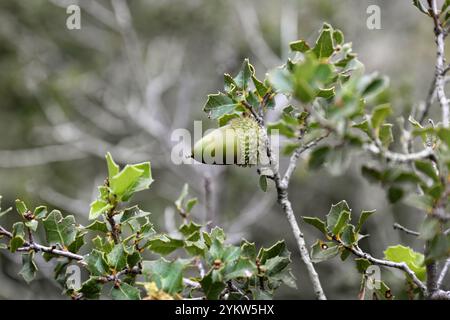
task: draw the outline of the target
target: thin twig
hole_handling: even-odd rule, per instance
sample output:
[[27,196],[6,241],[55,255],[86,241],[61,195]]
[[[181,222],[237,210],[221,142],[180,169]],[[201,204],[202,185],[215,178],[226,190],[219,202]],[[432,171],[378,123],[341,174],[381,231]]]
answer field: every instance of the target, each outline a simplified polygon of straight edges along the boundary
[[408,234],[415,236],[419,236],[420,234],[420,233],[409,229],[403,226],[398,223],[394,223],[393,228],[396,230],[400,230]]
[[450,266],[450,259],[447,259],[444,264],[444,267],[442,269],[438,278],[437,284],[438,288],[441,288],[443,282]]

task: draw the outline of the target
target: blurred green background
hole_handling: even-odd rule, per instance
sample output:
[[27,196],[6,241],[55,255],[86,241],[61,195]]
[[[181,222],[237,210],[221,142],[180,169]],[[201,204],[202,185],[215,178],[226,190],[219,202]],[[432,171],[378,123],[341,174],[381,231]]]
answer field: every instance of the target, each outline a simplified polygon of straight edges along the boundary
[[[171,231],[175,222],[173,204],[185,182],[191,186],[191,193],[201,199],[193,214],[197,222],[212,218],[229,233],[231,242],[239,242],[242,237],[263,246],[285,238],[292,252],[293,268],[299,290],[284,288],[278,291],[276,298],[299,299],[313,298],[310,282],[298,254],[288,223],[275,201],[275,192],[272,185],[265,194],[258,187],[258,177],[255,170],[235,167],[177,166],[170,161],[171,133],[176,128],[193,129],[193,120],[202,120],[204,128],[215,126],[201,110],[208,94],[221,89],[223,72],[235,74],[244,58],[249,58],[261,78],[267,70],[283,63],[289,55],[288,42],[301,38],[313,42],[324,20],[343,31],[369,72],[377,70],[391,78],[386,95],[393,103],[397,115],[406,114],[425,98],[434,69],[434,48],[432,24],[407,0],[388,1],[362,0],[190,0],[80,1],[9,0],[0,2],[0,193],[3,197],[2,207],[7,208],[19,197],[35,206],[45,204],[77,216],[79,223],[86,224],[90,203],[96,196],[96,186],[102,182],[106,174],[104,155],[109,150],[121,164],[151,160],[155,181],[150,190],[139,194],[133,200],[152,213],[153,221],[163,230]],[[418,213],[403,205],[389,205],[382,187],[368,183],[360,176],[360,164],[369,160],[362,156],[354,160],[344,175],[332,176],[325,170],[309,172],[302,161],[289,189],[298,221],[301,215],[325,216],[331,204],[346,199],[355,212],[365,209],[377,209],[378,213],[370,219],[365,230],[371,237],[363,243],[363,248],[379,258],[387,246],[402,243],[415,247],[419,245],[413,238],[393,230],[393,223],[398,222],[414,229],[422,219]],[[61,290],[52,279],[52,267],[40,261],[38,278],[29,286],[18,276],[20,257],[0,251],[0,299],[59,299]],[[335,299],[357,299],[360,278],[350,258],[344,264],[337,258],[317,265],[327,297]],[[77,2],[81,8],[81,30],[67,30],[66,25],[66,6]],[[403,275],[384,269],[382,275],[397,297],[404,297],[402,289]],[[366,25],[368,5],[377,4],[381,10],[381,30],[369,30]],[[212,181],[213,211],[205,212],[203,199],[205,179]],[[309,226],[302,226],[309,246],[321,235]],[[1,221],[9,227],[13,219]]]

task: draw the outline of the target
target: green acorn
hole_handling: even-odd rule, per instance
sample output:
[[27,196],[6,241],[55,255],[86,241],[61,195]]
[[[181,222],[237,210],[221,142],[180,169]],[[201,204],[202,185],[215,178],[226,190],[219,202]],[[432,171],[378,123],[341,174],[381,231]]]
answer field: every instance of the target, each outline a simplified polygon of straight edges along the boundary
[[193,158],[198,161],[207,164],[225,165],[234,164],[241,166],[249,166],[259,164],[266,153],[266,136],[264,131],[253,118],[243,117],[245,118],[234,118],[226,125],[216,129],[206,135],[195,144],[193,150]]

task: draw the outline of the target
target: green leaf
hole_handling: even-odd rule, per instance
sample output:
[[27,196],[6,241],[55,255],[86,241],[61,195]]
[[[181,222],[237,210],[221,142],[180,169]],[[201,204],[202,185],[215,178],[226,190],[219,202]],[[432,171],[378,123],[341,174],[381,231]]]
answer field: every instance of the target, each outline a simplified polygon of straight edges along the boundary
[[225,275],[224,280],[227,281],[232,279],[245,278],[249,278],[255,274],[257,269],[255,264],[253,262],[246,258],[239,258],[235,263],[231,263],[227,265],[227,267],[225,271]]
[[260,81],[254,76],[252,76],[252,80],[254,84],[256,91],[256,92],[260,98],[263,98],[266,94],[268,92],[268,88],[264,85],[264,83]]
[[184,244],[183,240],[176,239],[169,237],[165,235],[159,235],[154,238],[149,240],[145,246],[146,247],[147,247],[152,251],[160,254],[165,255],[169,254],[179,248],[183,248]]
[[446,235],[439,233],[431,240],[429,251],[426,256],[426,263],[438,260],[449,256],[450,250],[450,235]]
[[365,273],[367,269],[371,264],[369,260],[362,258],[357,258],[355,259],[356,267],[359,273],[365,274]]
[[355,232],[355,227],[352,225],[347,225],[344,229],[342,233],[341,238],[342,242],[348,247],[352,247],[357,241],[357,235]]
[[21,222],[16,222],[13,226],[13,232],[12,230],[13,237],[10,241],[10,251],[13,253],[25,243],[25,227],[23,223]]
[[363,77],[360,81],[359,85],[363,87],[361,94],[364,97],[371,97],[375,96],[379,93],[387,86],[388,82],[389,82],[387,77],[381,77],[376,73],[372,73],[374,74],[363,76]]
[[330,27],[328,25],[324,25],[324,26],[318,39],[317,39],[315,47],[313,49],[314,54],[315,52],[316,57],[320,59],[329,57],[333,54],[334,50],[333,45],[332,31]]
[[159,259],[154,261],[143,261],[143,273],[146,277],[148,281],[154,281],[160,289],[170,294],[174,294],[179,292],[183,290],[183,285],[182,281],[183,275],[183,270],[190,264],[190,260],[177,259],[177,260],[170,262],[162,258]]
[[183,224],[179,229],[179,230],[185,237],[189,237],[190,236],[194,233],[200,231],[201,227],[201,225],[194,223],[196,222],[191,221],[187,224]]
[[332,233],[335,235],[339,235],[343,229],[347,226],[350,221],[350,215],[351,215],[349,211],[342,211],[339,215],[337,220],[332,230]]
[[77,234],[77,230],[75,224],[75,220],[73,216],[68,216],[63,219],[61,212],[57,210],[53,210],[43,221],[44,228],[46,233],[47,241],[52,244],[59,244],[66,248],[75,240]]
[[392,124],[388,124],[386,123],[387,124],[382,124],[379,130],[378,136],[380,140],[382,145],[386,148],[394,141],[392,130]]
[[419,229],[420,234],[419,238],[426,240],[430,240],[434,238],[440,231],[440,224],[438,220],[431,217],[426,217],[426,218],[421,225]]
[[409,268],[413,271],[420,280],[425,280],[425,273],[424,258],[423,254],[415,252],[411,248],[400,245],[395,246],[391,246],[387,248],[384,252],[385,259],[389,260],[389,261],[401,263],[402,262],[406,263]]
[[366,220],[373,214],[377,211],[375,210],[372,210],[368,211],[362,211],[359,217],[358,223],[356,228],[356,232],[360,232],[361,229]]
[[376,296],[378,300],[392,300],[394,297],[391,292],[390,288],[382,281],[378,280],[375,280],[374,286],[375,290],[374,293]]
[[285,242],[284,241],[279,241],[275,243],[275,244],[268,248],[261,248],[257,256],[260,261],[261,264],[265,264],[267,260],[279,256],[287,257],[291,254],[287,251]]
[[240,246],[241,250],[241,255],[242,257],[252,259],[250,260],[255,260],[257,255],[255,243],[248,242],[247,240],[243,239]]
[[316,148],[311,152],[311,153],[308,164],[310,169],[317,169],[321,167],[324,163],[327,157],[331,150],[330,147],[326,146],[320,146]]
[[304,221],[305,222],[315,227],[324,234],[326,235],[328,232],[327,233],[325,222],[320,219],[316,217],[302,217]]
[[262,191],[265,192],[267,191],[267,179],[265,175],[260,175],[259,180],[259,185]]
[[310,48],[308,44],[303,40],[296,40],[298,41],[291,42],[289,45],[291,50],[303,53],[309,50],[310,50]]
[[427,9],[422,3],[420,0],[413,0],[413,5],[417,7],[419,10],[420,11],[425,14],[429,15],[429,13]]
[[206,103],[202,110],[208,114],[208,116],[213,119],[216,119],[224,115],[232,112],[238,105],[237,103],[227,96],[222,93],[214,94],[209,95]]
[[77,253],[81,247],[85,244],[84,238],[85,232],[79,232],[75,239],[67,248],[70,252]]
[[91,203],[90,208],[89,216],[89,220],[93,220],[98,218],[101,214],[108,212],[113,206],[113,205],[104,200],[98,199]]
[[141,299],[140,294],[140,290],[124,282],[123,282],[119,284],[121,285],[115,286],[113,287],[110,294],[113,300],[139,300]]
[[189,199],[186,203],[186,212],[189,213],[190,213],[193,207],[198,203],[198,199],[196,198],[193,198]]
[[439,181],[439,177],[437,174],[435,169],[430,161],[417,160],[414,162],[417,170],[421,172],[430,178],[435,182],[437,182]]
[[124,245],[120,243],[115,245],[111,252],[107,254],[106,258],[107,258],[108,265],[112,268],[117,272],[120,271],[126,267],[127,263],[127,254],[125,250]]
[[317,92],[317,96],[326,99],[330,99],[335,96],[335,89],[334,87],[330,87],[332,88],[321,89]]
[[277,68],[268,73],[268,78],[271,84],[275,89],[278,92],[285,94],[291,94],[293,91],[293,80],[292,76],[286,69],[282,68]]
[[46,206],[39,206],[35,208],[34,213],[35,219],[42,219],[46,217],[48,211]]
[[21,216],[23,217],[24,215],[28,210],[28,209],[24,202],[18,199],[15,200],[16,209]]
[[127,165],[120,173],[111,178],[110,185],[111,190],[113,194],[115,194],[118,198],[120,202],[120,200],[127,201],[131,195],[134,191],[134,187],[138,184],[140,176],[144,175],[145,170],[138,167],[134,165]]
[[153,182],[154,181],[152,177],[151,166],[150,162],[146,162],[142,163],[132,165],[136,169],[144,171],[143,172],[139,177],[137,181],[133,187],[132,190],[133,193],[148,189],[149,187]]
[[108,232],[108,228],[106,223],[101,221],[96,220],[89,225],[84,228],[84,229],[94,231],[98,231],[103,233],[107,233]]
[[388,189],[388,198],[390,203],[395,203],[399,201],[404,195],[404,193],[403,189],[398,187],[393,186]]
[[87,268],[91,274],[91,275],[96,276],[100,276],[107,275],[109,271],[109,268],[104,256],[103,252],[99,251],[97,249],[93,249],[90,254],[84,256],[84,260],[87,264]]
[[119,173],[120,169],[119,165],[116,164],[112,157],[110,153],[109,152],[106,154],[106,158],[108,170],[108,175],[110,181],[115,175],[116,175]]
[[211,270],[200,282],[203,291],[205,295],[208,300],[217,300],[225,287],[225,283],[221,281],[214,281],[213,274],[214,270]]
[[238,87],[239,88],[245,91],[248,89],[248,85],[250,80],[254,74],[254,67],[250,64],[248,59],[244,59],[241,69],[237,76],[234,79],[234,81]]
[[391,106],[388,102],[387,104],[383,104],[376,107],[374,109],[372,113],[371,120],[371,124],[373,129],[377,130],[385,120],[392,112]]
[[102,287],[99,283],[98,278],[94,277],[90,277],[88,280],[83,283],[79,292],[82,293],[84,298],[89,299],[98,299],[100,296]]
[[311,260],[313,263],[317,263],[328,260],[338,255],[339,251],[339,247],[333,242],[324,242],[319,240],[312,246],[311,253]]
[[334,30],[333,34],[333,38],[335,42],[335,43],[340,45],[343,44],[344,40],[344,35],[341,30]]
[[29,228],[31,231],[36,232],[38,225],[38,221],[33,219],[34,220],[27,221],[25,222],[25,226]]
[[35,277],[38,269],[34,261],[34,252],[32,252],[28,253],[22,254],[22,262],[23,266],[20,272],[19,273],[27,283],[30,283]]
[[330,232],[332,232],[336,225],[338,221],[340,214],[344,211],[351,212],[351,210],[345,200],[343,200],[338,203],[331,206],[331,208],[329,212],[326,216],[327,230]]

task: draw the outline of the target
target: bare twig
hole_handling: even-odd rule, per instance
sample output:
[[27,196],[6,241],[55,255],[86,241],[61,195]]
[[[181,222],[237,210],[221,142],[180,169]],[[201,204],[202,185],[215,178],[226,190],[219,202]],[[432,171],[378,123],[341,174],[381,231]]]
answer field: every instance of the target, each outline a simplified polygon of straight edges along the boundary
[[394,223],[393,228],[396,230],[400,230],[408,234],[415,236],[419,236],[420,234],[420,233],[409,229],[403,226],[398,223]]
[[446,275],[450,266],[450,259],[447,259],[444,263],[444,265],[442,269],[438,278],[437,284],[438,288],[441,288],[442,285]]
[[311,148],[315,146],[329,135],[329,130],[325,135],[319,137],[319,138],[315,139],[308,143],[297,148],[292,155],[289,162],[289,165],[283,177],[281,182],[283,186],[288,187],[290,179],[292,175],[296,168],[298,160],[302,153]]
[[434,23],[435,40],[437,48],[436,52],[436,56],[435,75],[436,81],[435,85],[437,97],[442,110],[442,122],[444,127],[449,127],[449,103],[446,97],[444,89],[445,83],[444,75],[446,71],[445,54],[445,41],[446,34],[439,20],[439,16],[437,7],[436,0],[427,0],[430,8],[430,13],[433,19]]

